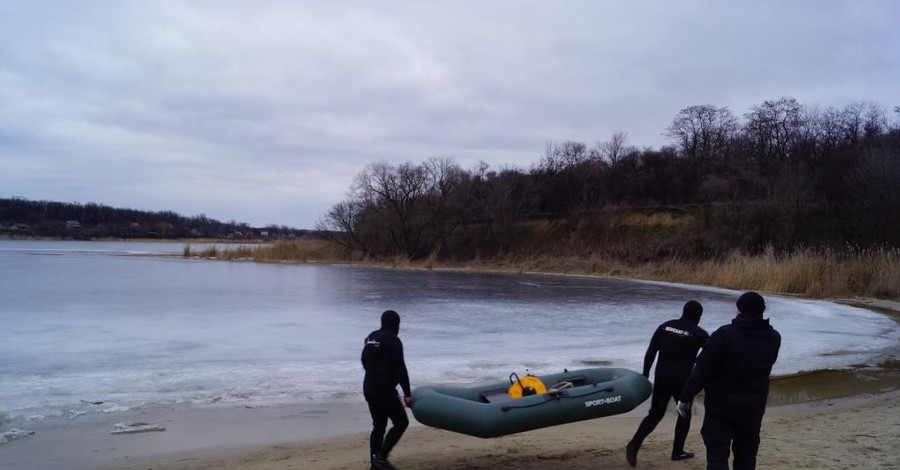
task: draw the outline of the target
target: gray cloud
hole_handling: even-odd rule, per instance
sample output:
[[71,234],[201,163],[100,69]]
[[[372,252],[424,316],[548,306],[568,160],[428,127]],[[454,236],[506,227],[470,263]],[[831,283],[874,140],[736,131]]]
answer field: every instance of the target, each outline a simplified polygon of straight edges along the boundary
[[661,134],[681,107],[707,103],[728,107],[740,114],[764,100],[788,95],[808,104],[826,107],[871,99],[887,107],[900,104],[900,65],[896,59],[900,36],[894,23],[900,11],[895,1],[726,2],[537,2],[282,2],[195,1],[187,2],[10,2],[0,6],[0,196],[101,203],[150,210],[168,210],[260,225],[275,223],[308,228],[335,203],[342,199],[355,174],[371,161],[416,162],[435,156],[452,158],[469,168],[482,160],[496,167],[534,163],[548,141],[576,140],[595,144],[617,131],[628,132],[632,144],[659,147],[667,142]]

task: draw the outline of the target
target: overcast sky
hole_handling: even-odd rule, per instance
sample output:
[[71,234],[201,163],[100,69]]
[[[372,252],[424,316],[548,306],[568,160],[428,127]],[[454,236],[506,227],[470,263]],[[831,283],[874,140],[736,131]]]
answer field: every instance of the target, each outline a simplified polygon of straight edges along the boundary
[[580,141],[593,146],[618,131],[627,132],[629,144],[657,148],[669,142],[663,132],[680,109],[697,103],[728,107],[739,116],[764,100],[788,96],[821,108],[871,100],[891,112],[900,99],[900,1],[872,1],[458,1],[86,1],[0,0],[0,196],[106,205],[145,210],[171,210],[186,216],[203,214],[219,220],[309,228],[346,194],[356,174],[373,161],[420,163],[431,157],[450,158],[469,170],[482,160],[494,168],[512,166],[527,168],[539,159],[547,142]]

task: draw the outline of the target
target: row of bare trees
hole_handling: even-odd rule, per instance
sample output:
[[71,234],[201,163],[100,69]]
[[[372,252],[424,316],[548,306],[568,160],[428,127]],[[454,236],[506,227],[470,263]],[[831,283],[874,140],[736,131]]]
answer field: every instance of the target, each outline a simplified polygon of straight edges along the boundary
[[617,241],[608,229],[610,215],[635,210],[674,210],[690,212],[695,224],[664,241],[664,252],[690,256],[720,254],[734,248],[754,250],[767,246],[789,248],[801,245],[900,244],[900,126],[878,104],[860,103],[822,110],[802,105],[792,98],[780,98],[753,107],[739,119],[728,108],[705,105],[682,108],[665,132],[673,144],[659,149],[632,147],[622,131],[593,146],[578,142],[550,143],[530,169],[504,168],[492,171],[486,163],[467,171],[449,159],[431,159],[419,164],[370,163],[356,178],[346,199],[334,206],[316,227],[342,246],[374,256],[402,255],[417,258],[437,252],[440,256],[461,259],[533,250],[534,220],[551,220],[568,230],[552,234],[557,247],[578,239],[569,249],[595,249]]
[[[0,233],[26,236],[96,238],[114,237],[119,238],[232,238],[236,234],[249,238],[258,238],[263,231],[270,238],[290,238],[305,235],[307,231],[288,227],[271,225],[264,228],[252,228],[247,224],[234,221],[224,222],[209,218],[204,214],[186,217],[172,211],[145,211],[126,208],[118,208],[96,203],[73,203],[15,198],[0,198]],[[77,230],[72,230],[71,222],[77,222]],[[15,226],[16,230],[11,230],[10,226]]]

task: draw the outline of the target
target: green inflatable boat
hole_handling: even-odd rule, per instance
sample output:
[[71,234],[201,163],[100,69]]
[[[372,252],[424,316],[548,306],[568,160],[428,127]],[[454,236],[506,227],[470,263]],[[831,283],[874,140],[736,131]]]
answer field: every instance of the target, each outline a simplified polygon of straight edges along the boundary
[[527,375],[521,378],[512,373],[509,381],[471,387],[445,386],[440,385],[418,387],[413,391],[411,407],[416,420],[425,425],[482,438],[490,438],[573,422],[625,413],[635,408],[650,396],[652,387],[648,379],[633,370],[619,368],[591,368],[538,376]]

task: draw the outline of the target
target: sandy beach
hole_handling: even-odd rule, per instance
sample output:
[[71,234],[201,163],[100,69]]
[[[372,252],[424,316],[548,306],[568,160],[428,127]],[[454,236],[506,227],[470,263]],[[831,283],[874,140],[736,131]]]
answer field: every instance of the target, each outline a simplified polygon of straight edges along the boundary
[[[36,435],[0,446],[0,469],[198,470],[203,469],[252,470],[319,469],[366,470],[368,415],[363,406],[348,405],[333,407],[284,407],[152,413],[131,417],[163,425],[167,431],[119,435],[110,434],[113,424],[109,417],[36,431]],[[763,428],[758,468],[875,469],[900,468],[900,392],[892,378],[888,387],[881,383],[882,392],[769,407]],[[421,470],[508,469],[521,470],[555,468],[565,469],[630,468],[624,458],[624,446],[646,412],[647,403],[624,415],[585,421],[492,439],[481,439],[413,424],[391,456],[397,468]],[[697,453],[696,459],[678,462],[668,460],[675,414],[672,410],[645,443],[639,455],[638,468],[653,469],[674,468],[705,469],[704,451],[699,432],[703,411],[698,402],[686,448]]]
[[[514,469],[521,470],[555,468],[565,469],[630,468],[624,458],[624,446],[639,423],[640,417],[629,416],[594,420],[494,439],[484,440],[422,427],[413,428],[393,453],[393,463],[400,469],[438,470],[475,469]],[[797,408],[771,409],[763,429],[758,468],[874,469],[900,468],[900,396],[896,392],[882,396],[822,402]],[[189,457],[151,460],[112,468],[123,469],[246,469],[251,470],[302,469],[365,469],[366,435],[357,434],[326,441],[297,445],[263,447],[231,455],[194,455]],[[655,469],[672,468],[705,469],[704,453],[698,430],[702,419],[696,419],[687,446],[698,454],[696,459],[674,463],[668,459],[675,415],[669,415],[647,441],[639,455],[638,468]]]

